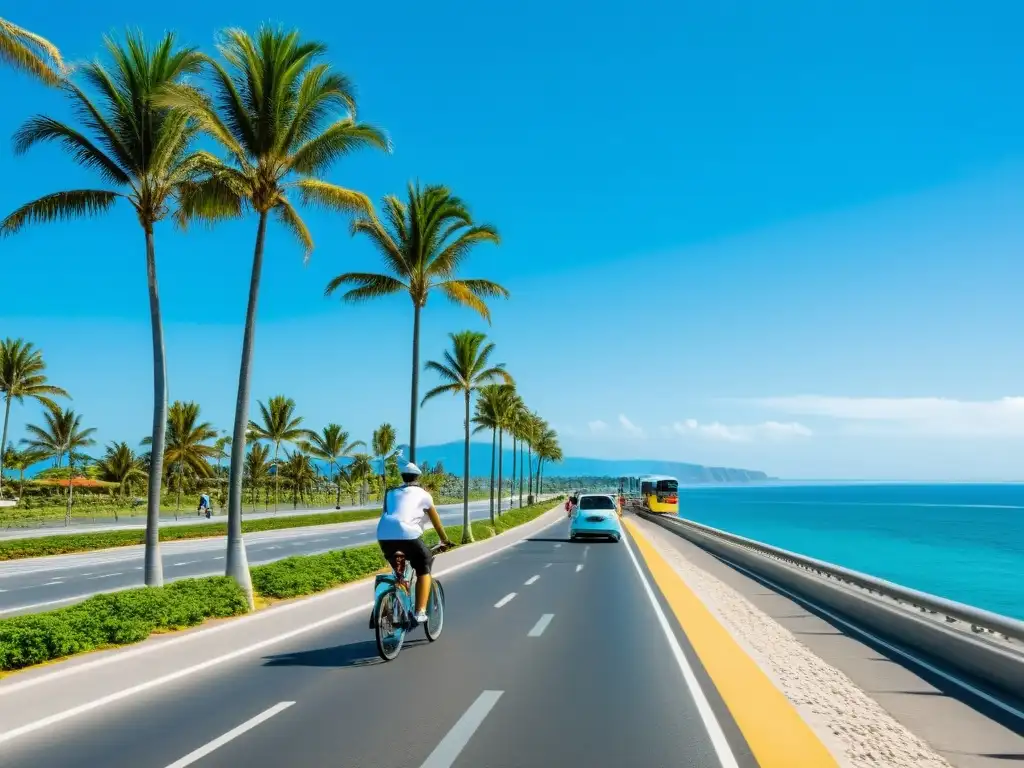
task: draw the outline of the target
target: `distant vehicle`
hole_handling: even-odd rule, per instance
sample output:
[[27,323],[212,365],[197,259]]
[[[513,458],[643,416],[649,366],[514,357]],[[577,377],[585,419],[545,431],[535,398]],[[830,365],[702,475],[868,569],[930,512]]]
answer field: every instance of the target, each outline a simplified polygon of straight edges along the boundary
[[647,511],[655,513],[677,514],[679,510],[678,503],[678,482],[676,478],[662,475],[644,475],[627,479],[629,492],[638,494],[641,508]]
[[578,501],[571,514],[569,537],[572,542],[584,538],[607,538],[614,542],[620,541],[622,534],[617,505],[613,496],[605,494],[583,494],[578,497]]

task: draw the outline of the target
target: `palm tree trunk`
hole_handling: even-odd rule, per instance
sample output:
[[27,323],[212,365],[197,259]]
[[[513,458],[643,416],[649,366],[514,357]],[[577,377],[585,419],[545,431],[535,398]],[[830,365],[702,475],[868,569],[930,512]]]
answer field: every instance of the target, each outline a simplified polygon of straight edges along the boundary
[[242,481],[249,414],[253,351],[258,297],[264,251],[267,216],[267,212],[260,212],[250,285],[241,359],[235,418],[233,428],[228,501],[228,537],[226,559],[226,575],[234,579],[241,587],[248,599],[250,610],[254,609],[252,585],[241,527],[242,505]]
[[533,464],[532,443],[528,447],[529,471],[528,503],[534,503],[534,494],[533,490],[534,486],[534,469]]
[[335,471],[334,478],[336,485],[337,490],[336,499],[336,508],[340,509],[341,492],[341,488],[340,467],[336,469],[332,461],[332,471]]
[[521,509],[523,505],[523,478],[524,474],[523,447],[523,441],[520,441],[519,446],[519,462],[520,466],[519,487],[519,505]]
[[494,486],[496,459],[496,453],[495,455],[497,437],[496,428],[492,430],[492,456],[490,478],[490,500],[489,509],[491,526],[495,524]]
[[413,345],[412,356],[411,399],[410,413],[409,462],[415,463],[417,436],[418,392],[419,366],[420,317],[421,311],[419,304],[414,304],[414,313]]
[[147,497],[147,516],[145,540],[144,571],[146,586],[163,586],[162,560],[160,555],[159,540],[160,507],[167,418],[167,393],[166,358],[155,259],[155,249],[152,226],[145,228],[147,277],[150,306],[153,349],[153,416],[151,438],[151,453]]
[[470,400],[471,394],[468,388],[465,393],[465,420],[464,471],[464,507],[462,544],[473,542],[469,509],[470,458]]
[[2,434],[2,438],[0,438],[0,498],[2,498],[2,488],[4,464],[4,457],[7,441],[9,416],[10,410],[10,396],[8,393],[6,397],[5,411]]
[[71,510],[73,502],[73,480],[74,476],[73,459],[69,454],[69,481],[65,522],[66,527],[70,525],[71,519]]
[[275,484],[274,488],[275,492],[275,516],[278,512],[279,496],[280,464],[278,464],[279,448],[280,443],[275,441],[274,466],[275,471],[274,476]]
[[504,430],[499,428],[498,433],[498,468],[497,491],[497,516],[501,517],[501,505],[503,489],[502,488],[502,476],[503,456],[502,439]]
[[517,444],[516,437],[513,433],[513,462],[511,475],[510,492],[510,499],[509,510],[514,506],[515,477],[516,479]]

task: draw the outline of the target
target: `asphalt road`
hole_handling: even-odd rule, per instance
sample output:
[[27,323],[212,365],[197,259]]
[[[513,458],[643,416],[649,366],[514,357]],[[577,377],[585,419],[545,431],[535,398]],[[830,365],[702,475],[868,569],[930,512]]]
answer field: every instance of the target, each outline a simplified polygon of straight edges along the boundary
[[225,768],[242,765],[251,768],[350,766],[362,768],[520,768],[528,766],[586,765],[595,768],[690,766],[754,766],[746,747],[699,666],[696,672],[726,739],[716,747],[705,718],[673,657],[672,639],[693,655],[673,619],[664,622],[654,607],[660,603],[631,557],[628,543],[568,543],[563,521],[530,539],[446,577],[446,630],[437,643],[429,644],[418,630],[395,662],[379,662],[365,615],[357,615],[127,699],[90,710],[73,719],[5,744],[0,756],[2,768],[69,768],[92,764],[112,768]]
[[[97,552],[0,562],[0,617],[53,609],[80,601],[95,593],[143,586],[143,547],[135,546]],[[351,523],[297,528],[246,534],[247,552],[250,565],[272,562],[293,555],[306,555],[374,543],[376,520]],[[161,545],[165,581],[224,573],[225,538],[214,539],[168,542]],[[444,524],[462,524],[462,505],[444,505],[438,509]],[[470,502],[470,513],[473,520],[487,516],[489,501]]]

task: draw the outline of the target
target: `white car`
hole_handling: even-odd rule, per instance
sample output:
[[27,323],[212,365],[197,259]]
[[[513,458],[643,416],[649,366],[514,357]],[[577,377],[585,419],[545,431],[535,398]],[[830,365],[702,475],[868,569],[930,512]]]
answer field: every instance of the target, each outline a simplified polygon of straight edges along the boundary
[[577,503],[571,513],[569,537],[572,542],[584,538],[605,538],[617,543],[622,537],[622,532],[617,505],[613,496],[606,494],[580,494]]

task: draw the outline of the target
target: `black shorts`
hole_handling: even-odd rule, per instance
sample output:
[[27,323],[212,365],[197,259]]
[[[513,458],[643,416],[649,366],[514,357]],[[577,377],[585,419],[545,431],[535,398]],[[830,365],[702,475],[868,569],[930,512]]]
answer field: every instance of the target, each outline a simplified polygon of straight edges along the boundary
[[413,568],[418,577],[430,573],[434,557],[432,553],[421,538],[409,540],[382,540],[378,542],[381,549],[386,559],[393,565],[394,556],[396,552],[403,552],[407,561]]

